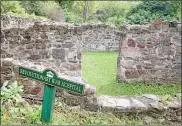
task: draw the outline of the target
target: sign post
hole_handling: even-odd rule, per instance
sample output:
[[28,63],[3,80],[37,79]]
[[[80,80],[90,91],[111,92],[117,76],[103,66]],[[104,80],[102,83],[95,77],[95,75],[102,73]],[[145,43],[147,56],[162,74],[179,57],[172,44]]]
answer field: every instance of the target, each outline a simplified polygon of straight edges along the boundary
[[72,81],[61,78],[58,78],[56,73],[53,70],[47,69],[42,72],[40,72],[23,67],[20,66],[19,69],[19,75],[33,79],[41,82],[45,83],[44,88],[43,104],[42,107],[41,121],[45,122],[49,122],[51,121],[53,108],[55,97],[55,86],[62,88],[66,90],[80,94],[82,94],[84,90],[85,86],[79,83],[76,83]]
[[47,85],[44,85],[44,90],[43,103],[42,108],[41,121],[48,122],[52,121],[51,120],[53,108],[55,97],[55,87]]

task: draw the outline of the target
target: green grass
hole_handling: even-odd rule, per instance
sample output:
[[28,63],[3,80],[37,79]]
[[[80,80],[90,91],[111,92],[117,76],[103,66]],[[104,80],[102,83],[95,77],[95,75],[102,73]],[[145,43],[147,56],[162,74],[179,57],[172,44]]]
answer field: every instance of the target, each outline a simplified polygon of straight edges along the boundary
[[[142,119],[138,117],[134,116],[128,116],[124,115],[120,117],[116,117],[116,116],[110,113],[95,113],[83,110],[78,109],[76,110],[72,110],[67,106],[62,107],[58,107],[54,106],[53,116],[52,117],[52,121],[47,124],[56,125],[91,125],[95,124],[100,125],[132,125],[136,124],[140,125],[144,123]],[[11,111],[11,113],[9,109],[5,112],[9,114],[6,116],[4,112],[2,113],[1,114],[2,121],[1,122],[2,125],[23,125],[21,124],[28,125],[32,124],[41,125],[45,125],[46,123],[40,121],[41,115],[41,106],[36,105],[32,105],[30,106],[22,107],[24,106],[13,107],[15,106],[10,107]],[[16,109],[18,111],[13,111]]]
[[117,69],[117,60],[118,52],[83,52],[82,63],[82,75],[85,80],[91,85],[92,85],[96,86],[97,90],[97,94],[108,95],[116,96],[127,95],[127,96],[138,95],[148,93],[159,95],[164,95],[168,94],[173,95],[177,93],[181,92],[181,85],[179,84],[163,85],[151,84],[149,85],[141,83],[119,83],[116,81]]

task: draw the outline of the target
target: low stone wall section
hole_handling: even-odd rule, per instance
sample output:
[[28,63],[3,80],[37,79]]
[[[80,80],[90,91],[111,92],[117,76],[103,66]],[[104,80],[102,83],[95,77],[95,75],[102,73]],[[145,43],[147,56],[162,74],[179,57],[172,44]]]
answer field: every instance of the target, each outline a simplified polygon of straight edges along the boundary
[[18,84],[22,85],[24,87],[23,97],[28,98],[30,98],[36,100],[42,100],[44,91],[44,83],[38,81],[25,77],[20,76],[19,73],[19,66],[20,66],[37,71],[41,72],[46,69],[51,69],[57,73],[57,76],[62,78],[83,84],[85,87],[84,92],[82,95],[76,94],[72,92],[68,91],[58,87],[56,87],[56,95],[57,97],[61,97],[65,95],[66,94],[73,94],[77,96],[83,96],[92,95],[96,93],[96,87],[92,86],[91,86],[80,77],[68,76],[64,74],[62,74],[56,65],[50,63],[42,62],[32,62],[25,60],[15,60],[11,58],[6,58],[1,60],[1,87],[3,83],[3,82],[8,81],[10,85],[13,81],[18,81]]
[[168,124],[174,124],[174,123],[178,124],[182,123],[181,120],[181,96],[177,97],[176,97],[171,101],[165,101],[161,99],[161,98],[155,95],[149,94],[145,94],[141,96],[135,96],[131,97],[125,96],[126,97],[120,96],[108,96],[104,95],[98,96],[93,96],[87,97],[89,96],[82,97],[78,97],[71,95],[67,95],[62,98],[63,101],[69,105],[74,107],[71,108],[75,109],[84,109],[88,111],[97,112],[111,113],[117,116],[118,117],[126,116],[130,116],[142,119],[145,121],[149,120],[152,121]]
[[151,24],[147,25],[138,25],[122,26],[121,29],[125,34],[125,36],[120,42],[118,61],[118,71],[117,75],[118,81],[127,81],[129,82],[134,81],[149,82],[166,83],[164,84],[180,83],[181,81],[181,23],[174,27],[170,27],[169,22],[163,22],[162,24],[156,25]]

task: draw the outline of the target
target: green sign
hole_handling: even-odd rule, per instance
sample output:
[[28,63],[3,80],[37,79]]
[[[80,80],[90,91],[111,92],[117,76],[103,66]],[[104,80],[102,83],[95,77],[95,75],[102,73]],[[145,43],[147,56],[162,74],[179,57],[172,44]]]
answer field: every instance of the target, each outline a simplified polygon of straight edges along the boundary
[[58,78],[55,72],[51,70],[47,69],[42,72],[43,73],[29,69],[23,67],[19,67],[19,75],[20,75],[37,80],[43,82],[52,86],[55,86],[66,89],[66,90],[70,90],[70,91],[81,94],[83,93],[84,85],[78,83],[72,82],[72,81],[61,78]]
[[46,84],[44,87],[44,91],[43,102],[42,108],[41,121],[48,122],[50,122],[52,114],[54,101],[55,97],[55,86],[77,93],[82,94],[84,90],[84,85],[77,83],[71,81],[66,79],[60,78],[58,78],[56,73],[53,71],[49,69],[47,69],[42,72],[35,71],[30,69],[26,68],[20,66],[19,69],[19,75],[30,78],[35,80],[40,81]]

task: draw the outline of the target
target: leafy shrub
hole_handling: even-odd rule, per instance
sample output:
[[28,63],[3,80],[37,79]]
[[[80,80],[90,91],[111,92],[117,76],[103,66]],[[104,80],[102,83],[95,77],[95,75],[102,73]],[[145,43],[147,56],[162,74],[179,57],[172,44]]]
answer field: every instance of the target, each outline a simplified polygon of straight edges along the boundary
[[9,15],[17,16],[21,16],[29,18],[35,18],[42,19],[46,19],[46,18],[39,16],[35,15],[35,13],[31,13],[31,14],[25,12],[25,9],[23,8],[21,3],[19,2],[21,1],[9,1],[5,0],[7,1],[1,1],[1,12]]
[[[9,118],[7,117],[11,117],[11,119],[19,119],[24,121],[24,123],[33,124],[41,124],[40,118],[41,112],[41,108],[40,106],[36,107],[25,106],[25,101],[21,96],[20,94],[23,92],[23,86],[17,84],[17,81],[16,81],[11,84],[8,83],[8,81],[6,81],[1,88],[1,111],[2,121],[7,123],[6,120],[7,122]],[[24,105],[20,104],[18,103],[24,103]],[[10,120],[9,122],[11,122]]]
[[21,5],[25,8],[25,11],[29,14],[35,14],[37,16],[41,16],[46,17],[53,20],[59,21],[63,21],[64,19],[64,15],[59,5],[59,4],[54,1],[21,1]]
[[181,3],[178,1],[150,1],[144,0],[144,1],[135,7],[133,8],[127,13],[126,18],[127,22],[131,24],[140,24],[144,22],[150,22],[158,18],[165,20],[179,20],[179,18],[181,14]]
[[25,9],[21,6],[19,1],[10,1],[4,0],[6,1],[1,1],[1,13],[5,13],[10,12],[20,14],[25,14]]
[[82,19],[83,21],[82,17],[76,15],[72,12],[65,12],[65,20],[66,22],[75,23],[82,23]]
[[17,81],[16,81],[13,83],[8,85],[8,81],[4,82],[4,83],[1,89],[1,104],[5,103],[3,102],[8,102],[9,105],[16,105],[16,104],[24,101],[21,96],[20,94],[23,92],[23,86],[19,86],[17,83]]
[[43,1],[21,1],[21,6],[22,4],[23,8],[25,8],[26,13],[31,14],[33,13],[38,16],[45,16],[44,10],[42,9],[43,7]]
[[8,81],[6,81],[1,88],[1,116],[5,117],[3,119],[5,120],[7,117],[8,110],[12,110],[11,111],[17,112],[17,109],[13,109],[13,107],[18,105],[19,103],[24,102],[24,100],[21,96],[20,94],[23,92],[23,86],[19,86],[17,83],[17,81],[13,82],[12,84],[8,84]]
[[63,11],[59,5],[60,4],[55,3],[57,2],[49,1],[45,1],[47,2],[44,2],[42,10],[44,11],[46,17],[53,20],[58,21],[64,21],[64,16]]
[[26,122],[28,124],[42,124],[41,120],[40,122],[41,114],[42,110],[40,106],[35,108],[31,107],[28,107],[21,109],[21,113],[24,114],[26,119],[27,119]]

